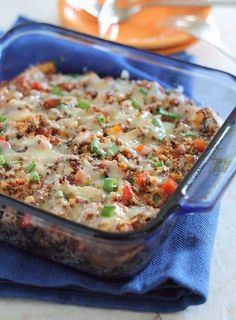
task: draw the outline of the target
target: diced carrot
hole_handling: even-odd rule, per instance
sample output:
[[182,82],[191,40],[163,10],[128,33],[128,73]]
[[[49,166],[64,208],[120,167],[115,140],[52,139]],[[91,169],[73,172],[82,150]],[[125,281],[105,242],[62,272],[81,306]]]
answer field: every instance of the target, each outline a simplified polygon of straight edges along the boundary
[[4,136],[0,136],[0,141],[6,141],[6,137]]
[[79,169],[76,173],[74,177],[75,183],[78,185],[83,184],[85,180],[85,175],[83,170]]
[[52,74],[56,72],[56,66],[54,62],[47,62],[40,64],[35,67],[34,67],[28,71],[34,71],[32,72],[36,71],[36,72],[40,70],[42,72],[46,74]]
[[20,185],[24,185],[25,183],[25,179],[21,178],[17,178],[16,180],[16,184]]
[[122,125],[117,124],[119,125],[116,125],[112,127],[107,129],[107,131],[108,135],[112,135],[121,134],[123,131],[122,127],[120,126]]
[[145,145],[141,145],[143,144],[139,145],[135,148],[137,152],[145,156],[149,155],[153,150],[152,147]]
[[121,161],[118,165],[120,170],[123,172],[125,172],[127,170],[128,166],[124,161]]
[[138,173],[136,176],[135,180],[139,187],[143,187],[145,184],[147,179],[147,175],[146,172],[141,172],[143,173]]
[[28,213],[25,213],[22,217],[20,222],[20,226],[22,229],[26,229],[30,227],[32,222],[32,215]]
[[160,194],[168,197],[172,195],[178,187],[178,183],[173,179],[172,178],[168,178],[161,186],[159,190]]
[[142,144],[140,145],[139,145],[135,148],[138,153],[142,153],[143,150],[145,146]]
[[132,203],[133,198],[133,194],[134,195],[132,190],[130,186],[128,185],[127,185],[123,187],[122,192],[121,200],[123,204],[127,205],[131,203]]
[[206,141],[202,139],[195,139],[194,142],[194,147],[195,147],[197,151],[202,152],[206,149]]

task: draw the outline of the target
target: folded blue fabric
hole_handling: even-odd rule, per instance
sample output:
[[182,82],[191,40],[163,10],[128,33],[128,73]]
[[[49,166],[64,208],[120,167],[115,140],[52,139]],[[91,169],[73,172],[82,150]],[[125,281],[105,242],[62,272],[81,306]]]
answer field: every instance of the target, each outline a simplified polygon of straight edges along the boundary
[[[204,303],[207,297],[210,261],[215,234],[218,212],[218,208],[206,214],[199,214],[184,216],[179,219],[168,239],[163,246],[155,251],[152,262],[140,273],[129,280],[111,281],[105,281],[82,273],[54,262],[36,256],[0,242],[0,277],[1,281],[0,292],[0,297],[10,297],[29,298],[78,305],[152,312],[172,312],[182,310],[189,306]],[[21,17],[16,23],[23,23],[28,20]],[[178,56],[180,58],[189,58],[185,53]]]

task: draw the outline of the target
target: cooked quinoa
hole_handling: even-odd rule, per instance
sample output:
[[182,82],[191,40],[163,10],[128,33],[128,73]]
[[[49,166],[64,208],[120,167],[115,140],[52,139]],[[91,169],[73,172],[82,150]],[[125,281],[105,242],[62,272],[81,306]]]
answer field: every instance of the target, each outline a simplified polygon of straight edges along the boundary
[[68,75],[57,73],[55,67],[51,62],[30,69],[3,86],[0,90],[0,191],[25,202],[49,211],[58,216],[101,230],[115,232],[131,231],[139,228],[158,215],[160,209],[192,167],[218,129],[218,120],[210,108],[199,108],[178,89],[174,90],[165,89],[157,83],[144,80],[129,80],[127,72],[121,73],[121,78],[115,79],[111,77],[101,78],[93,72],[82,75]]

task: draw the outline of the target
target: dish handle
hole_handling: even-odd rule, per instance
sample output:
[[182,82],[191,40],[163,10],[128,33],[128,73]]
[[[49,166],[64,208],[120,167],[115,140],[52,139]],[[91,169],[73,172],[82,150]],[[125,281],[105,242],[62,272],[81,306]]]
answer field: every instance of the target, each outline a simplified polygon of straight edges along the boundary
[[215,136],[202,156],[196,164],[196,170],[188,176],[181,190],[181,197],[179,201],[179,204],[183,212],[197,212],[206,211],[214,206],[216,202],[225,190],[227,184],[228,184],[235,173],[236,169],[236,107],[235,107]]

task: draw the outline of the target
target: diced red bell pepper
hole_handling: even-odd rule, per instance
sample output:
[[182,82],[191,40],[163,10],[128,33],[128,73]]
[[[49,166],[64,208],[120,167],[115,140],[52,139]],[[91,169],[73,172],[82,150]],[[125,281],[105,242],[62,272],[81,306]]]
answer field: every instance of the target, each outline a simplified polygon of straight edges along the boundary
[[57,99],[48,99],[50,100],[46,100],[44,103],[44,107],[48,109],[57,107],[57,106],[59,102],[59,100]]
[[127,185],[123,187],[122,193],[121,200],[124,205],[128,205],[128,204],[132,203],[133,198],[133,194],[134,195],[132,190],[130,186],[128,185]]
[[194,141],[194,145],[197,150],[198,151],[202,153],[206,148],[206,141],[202,139],[195,139]]
[[163,195],[167,196],[168,197],[172,195],[178,187],[178,183],[173,179],[172,178],[168,178],[161,186],[159,190],[160,194]]
[[45,85],[45,84],[38,82],[35,82],[31,83],[31,88],[35,90],[42,91],[46,90],[47,89]]
[[141,187],[145,186],[145,185],[147,178],[147,173],[145,172],[140,172],[142,173],[138,173],[136,176],[135,180],[139,187]]

